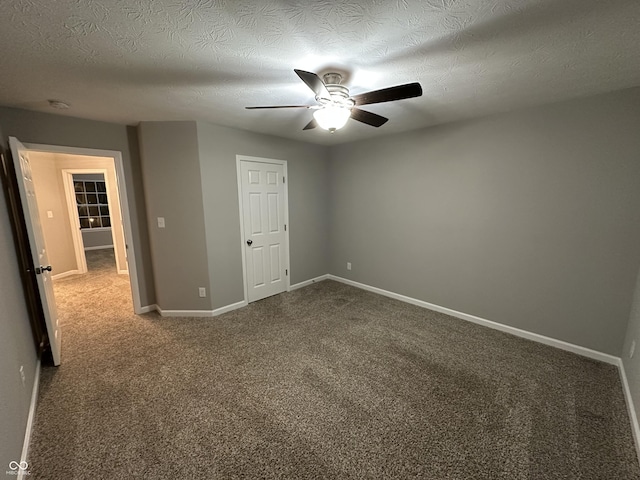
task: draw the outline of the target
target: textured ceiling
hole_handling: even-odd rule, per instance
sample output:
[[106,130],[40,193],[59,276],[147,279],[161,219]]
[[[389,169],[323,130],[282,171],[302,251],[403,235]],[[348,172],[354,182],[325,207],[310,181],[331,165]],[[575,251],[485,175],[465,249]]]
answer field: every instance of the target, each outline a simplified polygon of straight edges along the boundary
[[[199,120],[328,145],[471,117],[640,85],[640,0],[358,0],[326,1],[262,0],[0,0],[0,105],[60,113],[48,107],[46,99],[60,99],[73,106],[62,114],[128,124],[146,120]],[[311,110],[247,111],[243,106],[312,103],[313,95],[292,71],[296,68],[322,73],[337,70],[344,73],[352,94],[418,80],[424,89],[423,97],[366,107],[391,119],[379,130],[351,120],[345,128],[333,135],[321,130],[301,131],[311,117]]]

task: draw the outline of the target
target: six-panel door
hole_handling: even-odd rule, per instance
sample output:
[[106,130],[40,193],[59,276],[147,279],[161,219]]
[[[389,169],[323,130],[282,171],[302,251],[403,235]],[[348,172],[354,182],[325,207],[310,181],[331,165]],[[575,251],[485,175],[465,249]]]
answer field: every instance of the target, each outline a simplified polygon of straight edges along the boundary
[[286,277],[286,247],[284,189],[284,165],[258,162],[241,161],[242,210],[246,253],[245,251],[248,301],[251,302],[286,291],[287,286]]
[[25,214],[25,221],[35,272],[49,340],[54,365],[61,365],[61,335],[52,283],[49,263],[38,211],[36,195],[32,178],[30,161],[25,147],[15,137],[10,137],[10,144],[16,172],[18,179],[18,186],[23,209]]

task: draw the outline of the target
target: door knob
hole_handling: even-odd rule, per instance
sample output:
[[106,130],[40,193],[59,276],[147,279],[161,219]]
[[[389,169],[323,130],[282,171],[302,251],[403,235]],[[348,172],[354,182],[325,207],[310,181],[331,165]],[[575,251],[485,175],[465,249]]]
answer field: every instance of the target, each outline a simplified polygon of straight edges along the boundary
[[251,239],[250,239],[246,241],[247,245],[250,246],[251,246],[253,242],[252,241]]
[[52,268],[51,265],[46,266],[42,266],[42,264],[40,267],[35,269],[36,274],[41,274],[46,271],[52,272]]

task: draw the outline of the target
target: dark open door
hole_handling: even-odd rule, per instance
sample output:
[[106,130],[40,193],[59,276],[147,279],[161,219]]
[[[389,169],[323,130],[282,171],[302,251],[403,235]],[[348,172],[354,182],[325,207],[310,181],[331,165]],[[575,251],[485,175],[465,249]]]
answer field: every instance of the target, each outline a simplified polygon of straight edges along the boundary
[[20,274],[36,350],[39,356],[43,355],[43,360],[52,361],[44,316],[31,253],[27,233],[14,167],[8,152],[0,147],[0,156],[2,163],[0,174],[12,230]]

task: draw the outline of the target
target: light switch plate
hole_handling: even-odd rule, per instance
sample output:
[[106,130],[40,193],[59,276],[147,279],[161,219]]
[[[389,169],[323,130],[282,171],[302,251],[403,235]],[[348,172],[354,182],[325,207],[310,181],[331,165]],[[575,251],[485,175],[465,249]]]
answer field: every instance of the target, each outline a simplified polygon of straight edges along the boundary
[[49,218],[53,218],[53,211],[49,210],[47,212],[47,217]]
[[165,218],[163,217],[157,217],[158,228],[165,228]]

